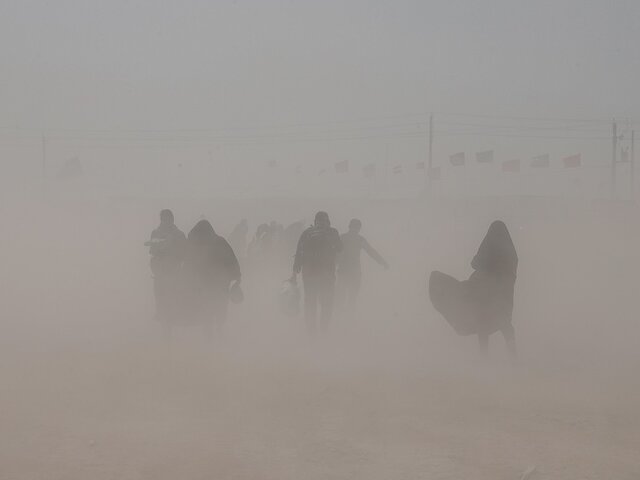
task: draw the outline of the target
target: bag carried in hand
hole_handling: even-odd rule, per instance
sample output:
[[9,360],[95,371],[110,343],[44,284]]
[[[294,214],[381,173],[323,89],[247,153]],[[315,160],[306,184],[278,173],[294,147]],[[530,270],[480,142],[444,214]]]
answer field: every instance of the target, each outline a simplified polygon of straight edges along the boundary
[[278,299],[281,312],[285,315],[290,317],[294,317],[298,315],[300,311],[300,290],[297,284],[287,279],[282,285]]

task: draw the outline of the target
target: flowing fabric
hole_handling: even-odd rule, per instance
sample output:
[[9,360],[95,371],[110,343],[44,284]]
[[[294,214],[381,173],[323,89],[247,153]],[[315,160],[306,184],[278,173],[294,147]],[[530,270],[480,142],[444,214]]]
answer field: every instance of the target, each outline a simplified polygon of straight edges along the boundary
[[508,327],[511,323],[513,310],[514,287],[517,274],[518,257],[510,235],[504,223],[497,221],[492,223],[471,264],[474,271],[467,280],[461,281],[440,272],[432,272],[429,281],[429,295],[436,310],[440,312],[459,335],[490,334]]

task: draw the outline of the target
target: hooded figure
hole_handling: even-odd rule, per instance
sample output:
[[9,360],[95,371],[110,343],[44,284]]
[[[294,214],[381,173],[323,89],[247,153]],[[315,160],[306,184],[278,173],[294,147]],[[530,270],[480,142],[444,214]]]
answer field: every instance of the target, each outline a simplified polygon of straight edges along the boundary
[[514,301],[514,288],[517,272],[518,258],[508,230],[503,222],[495,221],[491,225],[471,264],[474,271],[467,281],[459,281],[446,274],[436,271],[432,272],[429,281],[429,295],[434,306],[460,335],[478,335],[481,352],[486,355],[488,348],[488,338],[493,333],[501,331],[505,339],[510,354],[513,359],[516,354],[515,337],[512,322],[512,316]]
[[239,263],[229,243],[222,237],[216,234],[211,224],[206,220],[200,220],[189,233],[187,239],[187,251],[184,268],[187,285],[188,307],[191,311],[196,321],[208,324],[214,321],[220,325],[225,321],[228,307],[230,286],[232,282],[239,283],[241,278]]
[[248,246],[248,255],[254,259],[264,257],[265,253],[268,248],[269,238],[269,225],[265,223],[258,225],[255,235]]
[[490,226],[487,233],[471,263],[474,272],[468,280],[470,294],[474,304],[478,321],[478,334],[481,351],[486,352],[488,348],[488,338],[490,334],[500,330],[503,334],[510,354],[515,357],[515,339],[512,318],[514,299],[514,287],[517,275],[518,257],[508,229],[503,221],[494,221]]

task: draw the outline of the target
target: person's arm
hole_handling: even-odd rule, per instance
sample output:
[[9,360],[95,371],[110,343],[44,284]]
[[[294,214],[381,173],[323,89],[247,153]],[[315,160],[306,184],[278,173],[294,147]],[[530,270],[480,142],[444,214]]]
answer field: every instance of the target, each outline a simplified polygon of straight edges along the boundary
[[145,246],[149,246],[149,254],[152,256],[156,256],[161,253],[162,240],[159,237],[157,229],[152,231],[149,241],[145,242]]
[[364,251],[380,265],[387,269],[389,268],[389,266],[385,259],[372,247],[364,237],[362,237],[362,247]]

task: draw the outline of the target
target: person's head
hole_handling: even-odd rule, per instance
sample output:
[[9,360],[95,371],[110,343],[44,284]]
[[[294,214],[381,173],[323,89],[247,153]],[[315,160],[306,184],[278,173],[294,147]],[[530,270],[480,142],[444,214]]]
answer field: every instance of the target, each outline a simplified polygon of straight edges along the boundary
[[329,227],[330,225],[330,220],[328,215],[327,212],[321,211],[320,211],[315,215],[314,224],[315,226],[320,227]]
[[349,231],[355,233],[359,233],[362,227],[362,223],[359,219],[355,218],[349,222],[349,226],[348,227]]
[[216,236],[215,232],[212,226],[208,220],[200,220],[191,230],[188,235],[188,240],[192,242],[199,243],[204,243]]
[[173,225],[174,223],[174,216],[171,210],[167,209],[165,209],[160,212],[160,221],[162,225]]
[[490,252],[489,254],[485,253],[484,257],[491,258],[497,256],[502,264],[498,267],[491,268],[499,268],[514,274],[517,268],[518,257],[511,237],[507,227],[503,221],[493,221],[490,226],[487,234],[480,248],[482,250],[484,244],[484,249]]
[[505,234],[509,237],[509,233],[505,223],[503,221],[497,220],[493,222],[492,222],[489,228],[489,232],[493,235],[500,236],[504,236]]

